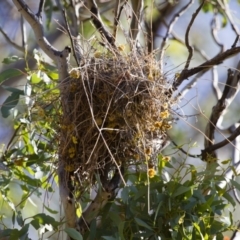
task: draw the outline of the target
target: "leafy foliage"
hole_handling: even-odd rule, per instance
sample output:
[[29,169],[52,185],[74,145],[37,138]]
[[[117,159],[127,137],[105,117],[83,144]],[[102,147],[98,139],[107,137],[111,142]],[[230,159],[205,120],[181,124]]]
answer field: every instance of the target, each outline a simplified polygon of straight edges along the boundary
[[[229,204],[235,206],[234,201],[228,192],[231,188],[232,183],[220,188],[219,183],[226,180],[219,164],[213,164],[211,169],[206,172],[206,168],[200,171],[193,165],[187,165],[183,163],[176,169],[168,162],[163,169],[160,156],[158,174],[153,178],[149,179],[145,173],[128,173],[128,179],[134,184],[123,188],[117,202],[110,203],[103,211],[101,220],[102,224],[101,228],[96,230],[96,223],[92,223],[90,227],[91,230],[87,237],[91,239],[139,239],[142,237],[145,239],[158,239],[159,236],[163,239],[212,239],[216,235],[218,240],[223,238],[222,232],[231,229],[232,223],[233,225],[231,212],[227,217],[222,216],[224,210],[229,207]],[[162,177],[166,167],[174,172],[168,181]],[[180,173],[180,169],[185,172],[184,177]]]

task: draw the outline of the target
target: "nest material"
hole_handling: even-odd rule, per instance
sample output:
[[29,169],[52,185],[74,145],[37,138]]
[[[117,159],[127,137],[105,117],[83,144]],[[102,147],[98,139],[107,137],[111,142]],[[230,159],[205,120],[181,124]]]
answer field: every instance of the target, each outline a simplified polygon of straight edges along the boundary
[[171,128],[169,112],[172,104],[170,97],[168,94],[169,87],[165,79],[160,73],[158,64],[152,56],[144,56],[133,53],[127,56],[120,54],[116,56],[107,54],[85,59],[85,62],[80,69],[73,69],[70,73],[71,78],[66,81],[62,86],[61,93],[63,112],[60,135],[60,154],[66,170],[71,171],[78,172],[81,180],[91,181],[92,177],[96,171],[108,171],[118,164],[136,164],[146,162],[150,165],[154,165],[154,160],[159,152],[162,144],[166,137],[166,131]]

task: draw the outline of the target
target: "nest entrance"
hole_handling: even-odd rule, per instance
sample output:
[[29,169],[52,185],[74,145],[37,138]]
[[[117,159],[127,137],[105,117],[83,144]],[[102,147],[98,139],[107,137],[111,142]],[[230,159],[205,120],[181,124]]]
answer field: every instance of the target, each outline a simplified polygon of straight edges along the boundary
[[122,164],[126,165],[142,163],[147,161],[150,165],[154,165],[154,159],[161,148],[162,143],[166,137],[166,131],[171,127],[170,123],[169,110],[172,104],[170,97],[166,93],[169,87],[166,81],[159,71],[158,63],[154,60],[152,56],[143,56],[131,54],[126,56],[120,54],[117,56],[102,55],[97,57],[85,59],[84,65],[79,69],[73,69],[70,73],[71,78],[66,81],[62,86],[61,91],[63,114],[61,122],[60,141],[60,154],[66,170],[70,172],[77,171],[82,181],[91,181],[95,172],[108,171],[118,165]]

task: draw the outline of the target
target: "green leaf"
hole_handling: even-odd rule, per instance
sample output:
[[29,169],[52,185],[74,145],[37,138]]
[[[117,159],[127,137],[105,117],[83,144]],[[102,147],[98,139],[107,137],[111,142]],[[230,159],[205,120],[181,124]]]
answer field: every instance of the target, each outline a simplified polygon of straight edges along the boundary
[[175,190],[172,196],[175,197],[180,195],[191,190],[191,188],[190,187],[180,186],[180,187],[176,189],[176,192]]
[[23,74],[24,73],[17,69],[8,69],[0,73],[0,84],[5,80],[6,80],[13,77],[19,76]]
[[[59,226],[60,223],[56,221],[55,220],[54,218],[43,213],[39,213],[41,214],[38,214],[34,216],[33,217],[34,220],[38,221],[38,224],[44,225],[46,224],[50,224],[54,227],[57,228],[55,227]],[[35,222],[33,223],[37,226],[38,226]],[[33,225],[32,221],[31,224]]]
[[9,87],[11,86],[2,85],[2,88],[10,92],[19,94],[20,95],[24,95],[24,91],[17,88]]
[[76,229],[72,228],[67,228],[64,230],[68,235],[68,236],[75,240],[83,240],[83,237],[82,236]]
[[152,230],[152,228],[146,223],[142,220],[138,218],[135,217],[134,219],[138,225],[146,228],[150,230]]
[[15,56],[11,56],[3,59],[2,63],[6,64],[10,64],[22,59],[24,59],[17,56],[13,55]]
[[44,208],[48,209],[46,210],[48,211],[52,214],[57,214],[58,212],[59,211],[53,210],[50,208],[49,208],[45,205],[44,204]]
[[19,210],[17,214],[17,223],[22,227],[24,224],[23,217],[22,219],[22,214]]
[[240,185],[237,181],[233,180],[230,180],[232,185],[239,191],[240,191]]
[[3,118],[7,118],[11,113],[11,111],[10,110],[15,107],[16,107],[17,103],[18,105],[19,97],[20,95],[17,93],[12,93],[4,102],[2,105],[1,110],[1,111]]
[[231,206],[235,206],[236,205],[235,200],[231,197],[229,193],[225,192],[222,196],[228,201],[233,205]]

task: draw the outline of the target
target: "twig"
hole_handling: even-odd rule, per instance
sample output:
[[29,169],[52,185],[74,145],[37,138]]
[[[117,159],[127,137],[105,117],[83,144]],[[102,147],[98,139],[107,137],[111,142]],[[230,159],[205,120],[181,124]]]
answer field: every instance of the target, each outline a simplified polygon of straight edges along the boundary
[[114,22],[113,26],[114,28],[113,32],[113,36],[116,40],[117,28],[118,25],[119,21],[118,15],[119,17],[119,12],[120,0],[116,0],[115,8],[114,13]]
[[68,22],[66,14],[66,12],[64,9],[62,10],[64,18],[66,25],[67,30],[69,38],[70,38],[71,44],[73,51],[73,55],[78,67],[80,67],[80,58],[79,60],[77,53],[76,55],[76,50],[73,38],[72,37],[70,28]]
[[176,144],[172,139],[171,141],[175,147],[176,147],[183,153],[187,156],[190,157],[195,158],[199,158],[199,155],[194,155],[187,152],[182,148],[178,146],[180,145]]
[[[216,14],[215,12],[214,17],[211,23],[211,31],[212,37],[214,41],[220,48],[219,54],[224,52],[224,45],[221,43],[220,42],[218,38],[217,33],[219,30],[219,22]],[[222,93],[218,86],[218,74],[216,68],[216,66],[215,65],[212,69],[212,78],[213,76],[212,86],[213,92],[216,97],[217,100],[220,99]]]
[[192,16],[191,20],[188,25],[185,36],[185,43],[189,53],[185,66],[180,75],[180,78],[181,76],[188,68],[193,55],[193,47],[190,45],[189,40],[189,33],[192,26],[196,18],[205,2],[205,0],[202,1],[202,2],[195,12]]
[[24,53],[25,52],[24,47],[21,46],[12,41],[8,36],[2,29],[0,26],[0,31],[4,37],[6,41],[16,49]]
[[40,18],[42,18],[42,14],[45,2],[45,0],[40,0],[39,5],[38,11],[36,15],[37,16]]
[[231,45],[232,48],[236,47],[237,44],[240,38],[239,34],[235,39],[235,40],[232,46]]
[[143,0],[132,0],[132,19],[129,31],[131,32],[129,34],[133,40],[136,40],[137,36],[139,32],[140,18],[143,7]]
[[39,22],[39,18],[33,13],[27,5],[24,0],[13,0],[14,5],[15,4],[19,11],[28,22],[32,28],[32,29],[34,32],[36,39],[37,42],[41,48],[51,59],[56,60],[56,57],[60,55],[62,53],[61,52],[54,48],[47,40],[44,36],[43,28],[41,23]]
[[181,84],[184,80],[201,71],[212,68],[215,65],[221,64],[223,61],[235,55],[240,52],[240,47],[236,47],[229,49],[222,53],[216,56],[200,65],[191,69],[185,70],[176,80],[173,84],[173,89],[175,89],[176,90]]
[[27,48],[26,35],[26,31],[25,26],[24,19],[21,15],[21,25],[20,23],[21,27],[22,39],[22,45],[24,49],[24,53],[27,54]]
[[120,8],[118,12],[117,18],[116,21],[119,22],[121,15],[121,14],[123,10],[125,5],[127,4],[128,0],[125,0],[125,1]]
[[214,134],[217,123],[220,117],[223,113],[227,106],[226,101],[230,90],[232,79],[233,81],[233,71],[229,69],[228,72],[228,77],[225,86],[222,96],[218,101],[216,105],[213,107],[211,115],[208,123],[206,127],[205,133],[208,137],[208,139],[205,139],[205,148],[207,148],[211,146],[214,139]]
[[95,0],[89,0],[90,7],[90,11],[92,14],[92,19],[93,23],[96,28],[100,33],[108,42],[114,49],[117,49],[115,44],[115,40],[113,36],[108,32],[103,23],[101,20],[99,13],[97,4],[96,4]]
[[162,72],[163,70],[163,59],[165,51],[164,48],[167,41],[172,30],[174,25],[181,15],[183,15],[186,11],[193,3],[195,1],[191,0],[190,0],[188,4],[187,4],[178,11],[173,17],[168,26],[167,31],[164,38],[163,39],[162,44],[161,42],[160,52],[161,50],[160,55],[160,68]]
[[231,13],[228,7],[228,4],[224,3],[226,2],[224,1],[217,0],[217,3],[222,9],[226,15],[230,23],[233,30],[236,34],[238,36],[240,36],[240,33],[238,27],[235,25],[233,20],[232,17]]
[[211,23],[211,31],[212,37],[214,41],[220,48],[220,52],[221,54],[224,50],[224,44],[220,43],[219,39],[218,38],[217,34],[219,30],[219,21],[218,21],[216,13],[215,12],[214,17]]
[[220,142],[216,144],[212,145],[208,147],[203,150],[202,149],[202,154],[201,154],[204,160],[205,158],[206,160],[207,154],[212,154],[212,152],[216,151],[216,150],[221,148],[223,147],[234,140],[236,137],[240,135],[240,126],[237,128],[236,129],[231,136]]

